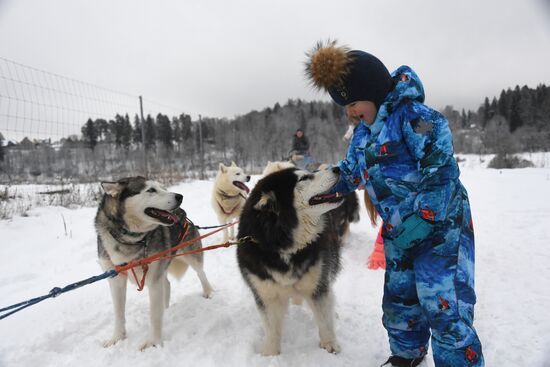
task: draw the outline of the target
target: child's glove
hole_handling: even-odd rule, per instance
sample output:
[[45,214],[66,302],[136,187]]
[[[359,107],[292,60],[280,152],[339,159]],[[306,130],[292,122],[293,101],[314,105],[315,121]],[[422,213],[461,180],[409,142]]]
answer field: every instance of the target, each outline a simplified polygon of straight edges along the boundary
[[[339,193],[344,196],[349,194],[355,191],[357,187],[355,187],[345,179],[343,174],[341,172],[338,182],[333,186],[329,192],[330,193]],[[336,166],[330,165],[325,169],[332,169]]]
[[425,220],[416,214],[412,214],[396,229],[398,234],[394,237],[393,242],[396,246],[402,249],[408,249],[414,246],[418,243],[426,238],[432,230],[434,225]]
[[384,250],[384,245],[380,230],[377,237],[373,250],[367,261],[367,267],[372,270],[381,269],[386,269],[386,264]]

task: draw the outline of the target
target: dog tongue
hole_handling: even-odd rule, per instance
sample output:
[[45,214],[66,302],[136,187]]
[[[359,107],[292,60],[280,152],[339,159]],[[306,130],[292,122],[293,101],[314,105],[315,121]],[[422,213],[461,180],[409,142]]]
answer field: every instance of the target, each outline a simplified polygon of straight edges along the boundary
[[233,184],[241,189],[246,191],[247,195],[250,191],[248,187],[247,186],[247,185],[240,181],[234,181]]
[[318,195],[313,197],[309,200],[309,205],[314,205],[327,202],[334,201],[334,199],[338,200],[343,196],[338,192],[335,193]]
[[175,214],[169,212],[165,212],[167,216],[167,218],[171,220],[173,223],[177,223],[179,219]]
[[176,215],[170,212],[162,210],[157,210],[159,209],[155,210],[158,215],[172,222],[173,223],[177,223],[179,219]]

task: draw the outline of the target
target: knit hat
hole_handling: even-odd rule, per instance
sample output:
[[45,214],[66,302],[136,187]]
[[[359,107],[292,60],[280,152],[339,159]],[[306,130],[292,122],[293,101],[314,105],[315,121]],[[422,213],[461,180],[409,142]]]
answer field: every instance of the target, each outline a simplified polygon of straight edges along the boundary
[[342,106],[358,101],[371,101],[379,108],[386,96],[394,88],[394,82],[386,67],[378,58],[366,52],[358,50],[350,50],[345,46],[337,46],[335,41],[329,41],[325,43],[319,42],[307,55],[308,59],[306,63],[305,73],[310,82],[315,88],[327,91],[335,102]]

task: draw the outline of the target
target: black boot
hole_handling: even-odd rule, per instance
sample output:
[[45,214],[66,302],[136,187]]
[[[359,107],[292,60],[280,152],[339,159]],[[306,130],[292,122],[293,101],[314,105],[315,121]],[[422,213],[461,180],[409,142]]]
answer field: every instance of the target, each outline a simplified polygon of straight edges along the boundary
[[419,365],[424,358],[424,356],[412,359],[409,359],[397,356],[392,356],[380,367],[390,364],[395,367],[415,367]]

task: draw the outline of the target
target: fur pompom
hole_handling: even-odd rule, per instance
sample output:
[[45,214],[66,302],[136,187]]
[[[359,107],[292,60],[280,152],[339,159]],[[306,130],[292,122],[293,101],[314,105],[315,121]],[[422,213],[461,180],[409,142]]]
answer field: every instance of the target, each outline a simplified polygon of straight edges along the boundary
[[326,91],[342,83],[349,72],[349,66],[350,58],[348,54],[349,48],[345,46],[338,46],[336,40],[329,40],[325,42],[319,41],[311,51],[305,54],[308,58],[305,65],[305,74],[312,86],[318,89],[323,89]]

